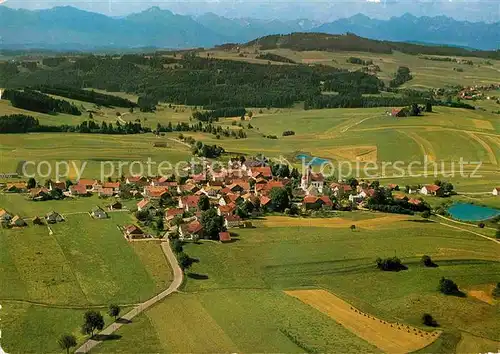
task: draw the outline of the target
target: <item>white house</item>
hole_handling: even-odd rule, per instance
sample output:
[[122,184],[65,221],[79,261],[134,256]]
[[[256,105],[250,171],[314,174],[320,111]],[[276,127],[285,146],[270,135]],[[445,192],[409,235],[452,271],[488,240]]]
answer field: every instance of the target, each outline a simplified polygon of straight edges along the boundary
[[427,186],[422,187],[420,191],[421,194],[426,195],[436,195],[440,189],[440,187],[436,185],[425,185]]
[[493,189],[492,194],[492,195],[497,196],[499,196],[500,194],[500,187],[497,187]]

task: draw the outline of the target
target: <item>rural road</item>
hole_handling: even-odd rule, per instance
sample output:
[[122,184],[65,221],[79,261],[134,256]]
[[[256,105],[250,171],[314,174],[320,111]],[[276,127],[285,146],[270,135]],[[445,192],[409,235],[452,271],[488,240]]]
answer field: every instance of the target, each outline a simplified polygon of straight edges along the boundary
[[[140,304],[123,316],[120,316],[121,322],[114,322],[95,336],[104,337],[112,334],[120,328],[127,322],[132,320],[136,316],[174,292],[179,288],[183,281],[183,273],[178,264],[175,256],[171,249],[168,241],[161,243],[161,247],[171,266],[174,278],[172,282],[168,288],[157,295]],[[86,353],[102,342],[100,340],[90,339],[77,349],[75,353]]]

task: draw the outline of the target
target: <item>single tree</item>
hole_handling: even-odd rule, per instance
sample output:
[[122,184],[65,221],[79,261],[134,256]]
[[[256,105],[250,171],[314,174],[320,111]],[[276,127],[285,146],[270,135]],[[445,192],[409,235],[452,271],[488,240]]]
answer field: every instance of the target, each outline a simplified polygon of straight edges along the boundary
[[492,292],[492,296],[495,298],[500,298],[500,283],[497,283],[496,287],[494,288]]
[[431,214],[429,210],[424,210],[426,211],[422,212],[421,217],[422,215],[422,218],[428,219],[431,215]]
[[121,310],[120,306],[115,304],[110,304],[108,310],[108,315],[112,317],[116,320],[119,315]]
[[36,180],[32,177],[30,179],[29,177],[27,184],[27,188],[30,189],[35,188],[37,183],[36,184]]
[[198,206],[201,211],[205,211],[209,209],[210,207],[210,201],[208,197],[208,196],[203,194],[203,195],[200,196],[200,198],[198,202]]
[[224,218],[218,215],[216,208],[210,208],[207,210],[202,212],[201,219],[201,223],[203,227],[204,233],[208,237],[213,240],[218,240],[219,234],[224,228]]
[[183,250],[183,245],[182,241],[178,239],[173,239],[171,243],[171,247],[173,252],[178,254],[182,252]]
[[422,317],[422,323],[427,326],[433,327],[437,327],[438,325],[437,321],[433,318],[433,316],[427,313],[424,313]]
[[421,258],[421,264],[426,267],[437,267],[437,265],[432,261],[431,257],[427,255],[423,255]]
[[61,349],[65,350],[67,354],[69,354],[70,348],[74,347],[78,344],[74,335],[64,334],[66,335],[62,335],[58,340],[58,343],[61,348]]
[[438,290],[444,294],[449,295],[459,294],[459,290],[457,284],[452,281],[451,279],[447,279],[443,277],[442,276],[439,283]]
[[95,331],[98,330],[102,330],[104,326],[104,321],[103,317],[100,312],[89,310],[84,315],[84,322],[82,326],[82,333],[85,334],[90,334],[92,338],[93,336]]
[[350,230],[353,231],[356,229],[356,225],[352,224],[350,227]]
[[183,271],[191,267],[193,260],[185,253],[182,253],[178,254],[178,263],[180,267]]
[[289,194],[285,188],[273,188],[270,193],[269,195],[272,203],[273,209],[276,211],[283,212],[285,209],[289,207],[290,202],[289,198]]

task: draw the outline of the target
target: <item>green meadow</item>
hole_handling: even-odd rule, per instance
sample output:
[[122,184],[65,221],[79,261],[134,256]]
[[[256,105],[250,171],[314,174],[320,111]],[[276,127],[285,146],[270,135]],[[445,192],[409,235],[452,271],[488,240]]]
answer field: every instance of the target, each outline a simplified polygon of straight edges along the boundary
[[[198,261],[190,268],[182,293],[170,297],[118,332],[120,339],[103,343],[97,352],[124,352],[125,348],[134,352],[207,352],[253,351],[264,352],[377,352],[376,348],[347,331],[333,320],[312,308],[284,294],[283,290],[306,288],[328,290],[362,310],[389,321],[397,321],[423,328],[421,318],[423,313],[432,313],[445,334],[431,346],[433,352],[459,352],[462,347],[472,351],[496,350],[500,340],[499,303],[489,304],[470,294],[498,282],[500,245],[469,233],[412,217],[384,221],[384,214],[360,213],[341,213],[341,219],[299,219],[276,217],[256,223],[256,229],[238,230],[234,235],[235,241],[228,244],[205,242],[185,245],[185,251]],[[399,256],[408,269],[400,272],[382,272],[376,269],[374,261],[378,257],[390,257]],[[453,279],[467,296],[463,297],[444,296],[436,290],[441,276]],[[431,255],[438,268],[423,268],[419,262],[423,254]],[[147,337],[149,342],[140,344],[132,350],[130,345]],[[360,224],[353,233],[348,227],[349,223]]]
[[[51,233],[47,225],[37,226],[28,221],[28,227],[20,229],[0,229],[0,283],[9,285],[0,288],[0,301],[2,305],[2,346],[8,353],[45,352],[54,352],[58,350],[57,337],[65,333],[74,333],[81,343],[85,338],[79,333],[84,310],[92,308],[105,312],[110,303],[120,304],[125,310],[133,304],[144,301],[167,288],[172,279],[171,271],[158,242],[138,242],[130,245],[116,227],[134,222],[132,216],[127,212],[110,213],[110,219],[93,220],[87,212],[95,205],[104,206],[106,202],[95,197],[73,200],[38,202],[26,201],[22,195],[6,194],[0,196],[0,207],[24,217],[42,216],[54,209],[66,217],[64,222],[50,225]],[[108,317],[106,323],[112,323]]]

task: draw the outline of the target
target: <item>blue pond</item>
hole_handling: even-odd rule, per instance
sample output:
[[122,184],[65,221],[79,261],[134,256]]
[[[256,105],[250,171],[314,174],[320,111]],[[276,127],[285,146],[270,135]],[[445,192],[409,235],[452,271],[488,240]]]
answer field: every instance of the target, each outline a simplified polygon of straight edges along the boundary
[[307,154],[300,154],[296,155],[296,157],[297,159],[302,160],[307,164],[313,166],[319,166],[330,161],[330,160],[325,159],[317,157],[313,157]]
[[492,218],[500,214],[500,210],[492,208],[479,206],[471,204],[463,203],[456,203],[449,207],[448,211],[451,216],[456,219],[466,221],[480,221]]

